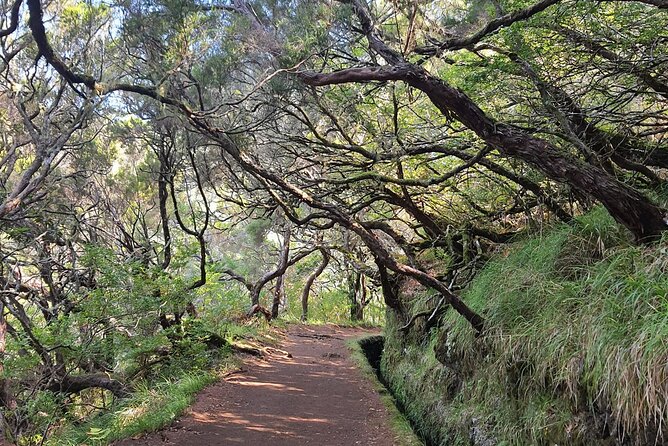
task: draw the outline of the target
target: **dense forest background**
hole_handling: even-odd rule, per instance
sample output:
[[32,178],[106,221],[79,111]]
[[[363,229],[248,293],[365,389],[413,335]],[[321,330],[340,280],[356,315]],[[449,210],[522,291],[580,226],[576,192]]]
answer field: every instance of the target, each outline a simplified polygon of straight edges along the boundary
[[[498,314],[521,314],[510,295],[490,312],[484,305],[498,291],[491,285],[471,300],[461,294],[489,259],[509,256],[509,243],[557,228],[570,246],[567,258],[602,260],[612,233],[616,244],[658,256],[647,264],[662,272],[662,235],[667,227],[665,183],[668,160],[668,2],[664,0],[428,0],[400,1],[233,0],[217,2],[190,0],[122,0],[115,2],[65,0],[1,0],[0,24],[0,425],[4,438],[23,444],[42,444],[62,427],[83,422],[156,387],[153,383],[209,368],[221,350],[271,319],[382,322],[387,309],[389,330],[411,334],[407,342],[444,344],[445,324],[473,344],[506,323]],[[656,384],[641,406],[652,427],[631,415],[638,405],[618,405],[609,411],[618,429],[606,432],[620,441],[661,433],[667,414],[664,373],[648,379],[641,370],[635,382]],[[657,286],[646,301],[623,302],[618,309],[641,317],[655,310],[665,330],[665,288]],[[605,225],[583,238],[567,238],[589,224],[580,217],[590,212]],[[666,347],[659,341],[646,345],[653,358],[666,358]],[[544,298],[525,282],[533,300]],[[104,438],[110,433],[92,430],[88,436]]]

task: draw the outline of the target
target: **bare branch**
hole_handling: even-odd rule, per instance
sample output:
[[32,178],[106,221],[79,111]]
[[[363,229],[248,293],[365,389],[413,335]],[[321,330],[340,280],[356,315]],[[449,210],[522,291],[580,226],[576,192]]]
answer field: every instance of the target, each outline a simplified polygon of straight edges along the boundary
[[482,28],[469,36],[452,38],[434,45],[414,49],[416,53],[427,56],[437,56],[448,50],[456,50],[466,48],[479,42],[484,38],[503,28],[507,27],[517,22],[525,20],[562,1],[563,0],[543,0],[533,5],[523,9],[494,19],[490,21]]

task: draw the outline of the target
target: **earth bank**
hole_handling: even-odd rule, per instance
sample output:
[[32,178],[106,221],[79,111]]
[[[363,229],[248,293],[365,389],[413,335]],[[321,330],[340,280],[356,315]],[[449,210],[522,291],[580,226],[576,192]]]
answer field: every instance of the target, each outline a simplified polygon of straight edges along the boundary
[[434,308],[439,297],[430,295],[416,283],[405,280],[401,285],[401,311],[388,310],[385,345],[381,365],[383,376],[410,419],[416,421],[419,433],[432,444],[441,445],[622,445],[666,444],[668,382],[666,333],[668,325],[668,281],[665,243],[648,247],[636,247],[605,213],[597,210],[579,219],[575,226],[558,226],[540,236],[516,242],[512,249],[491,260],[462,294],[466,302],[487,319],[485,334],[476,337],[469,325],[450,310],[427,322],[430,312],[407,325],[414,315]]

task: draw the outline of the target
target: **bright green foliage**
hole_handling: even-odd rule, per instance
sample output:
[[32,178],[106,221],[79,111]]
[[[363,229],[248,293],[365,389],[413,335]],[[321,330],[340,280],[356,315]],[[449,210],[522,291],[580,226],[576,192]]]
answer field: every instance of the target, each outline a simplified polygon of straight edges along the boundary
[[[105,367],[114,378],[124,381],[134,391],[131,400],[115,401],[110,392],[92,388],[70,397],[41,390],[31,396],[26,404],[5,412],[5,416],[27,419],[31,434],[24,433],[19,443],[24,446],[41,444],[43,432],[53,433],[64,427],[65,431],[49,440],[48,444],[79,444],[90,441],[106,442],[147,430],[155,430],[171,422],[191,401],[197,391],[217,378],[214,368],[219,364],[229,362],[230,349],[222,345],[209,345],[212,336],[216,336],[228,345],[237,338],[253,335],[248,328],[234,326],[230,319],[242,312],[240,302],[245,296],[236,298],[215,282],[188,293],[182,280],[171,278],[159,271],[152,271],[135,262],[121,263],[108,249],[89,247],[81,263],[98,271],[96,288],[76,297],[79,310],[62,316],[48,324],[34,327],[33,332],[41,344],[47,346],[62,346],[59,360],[66,365],[77,364],[83,367]],[[158,324],[159,313],[166,308],[177,308],[193,298],[207,309],[199,319],[187,319],[164,330]],[[36,353],[9,356],[4,363],[4,378],[23,379],[38,368],[39,358]],[[21,346],[10,340],[9,351],[18,351]],[[82,427],[72,429],[66,426],[83,423]]]
[[[351,323],[350,304],[349,298],[347,290],[342,288],[332,289],[323,288],[318,293],[311,296],[309,303],[309,315],[308,322],[312,324],[328,324],[332,323],[336,324],[347,325]],[[385,309],[384,305],[378,298],[374,298],[364,309],[364,320],[357,322],[364,325],[371,324],[369,325],[379,326],[384,324],[385,316]],[[284,316],[287,321],[299,321],[301,316],[301,311],[300,302],[298,301],[301,290],[301,284],[299,282],[287,289],[289,295],[294,296],[294,300],[290,305],[288,313]]]
[[144,384],[136,389],[132,399],[109,407],[107,412],[79,426],[67,428],[49,439],[45,445],[73,446],[83,444],[96,445],[104,445],[119,439],[127,438],[140,433],[156,431],[170,424],[193,402],[195,395],[207,385],[219,379],[218,372],[207,370],[186,373],[178,373],[161,382],[154,383],[150,385]]

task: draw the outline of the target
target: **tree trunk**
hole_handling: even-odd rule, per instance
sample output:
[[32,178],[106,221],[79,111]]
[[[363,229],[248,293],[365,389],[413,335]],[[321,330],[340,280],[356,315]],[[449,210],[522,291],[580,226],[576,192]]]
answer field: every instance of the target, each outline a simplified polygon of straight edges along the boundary
[[330,258],[329,254],[326,250],[322,249],[320,251],[322,255],[322,261],[318,267],[308,277],[302,292],[301,299],[302,312],[301,317],[301,321],[303,322],[307,321],[308,317],[308,302],[311,288],[315,280],[320,276],[327,266],[329,262]]
[[46,390],[67,393],[78,393],[89,388],[102,388],[110,391],[118,398],[125,398],[130,395],[130,391],[126,385],[117,380],[110,378],[104,373],[87,375],[67,375],[57,382],[50,385]]
[[251,290],[251,308],[255,307],[260,305],[260,294],[264,286],[270,281],[283,275],[287,269],[290,263],[289,255],[290,253],[291,227],[287,226],[284,232],[284,237],[278,266],[274,270],[263,275],[253,286]]
[[352,321],[356,313],[357,295],[357,289],[359,285],[359,273],[353,271],[352,275],[348,275],[348,295],[349,299],[350,317]]
[[167,157],[169,156],[164,147],[163,146],[158,154],[160,165],[160,170],[158,184],[159,207],[162,232],[165,245],[164,250],[163,260],[161,264],[161,268],[163,271],[167,269],[171,262],[171,235],[169,225],[169,217],[167,209],[167,204],[169,196],[167,175],[168,177],[169,167]]
[[4,358],[6,351],[6,346],[7,324],[4,315],[4,305],[0,300],[0,408],[3,410],[0,410],[0,441],[7,437],[7,433],[11,435],[11,430],[4,416],[5,409],[16,409],[16,402],[12,396],[9,387],[9,381],[1,377],[4,372]]
[[490,118],[465,94],[430,76],[422,69],[407,72],[407,83],[425,92],[436,106],[445,114],[454,114],[458,120],[505,156],[520,159],[536,167],[553,180],[566,183],[579,190],[590,194],[603,204],[615,220],[628,228],[639,242],[658,238],[663,230],[668,228],[664,211],[650,202],[647,197],[618,181],[602,169],[566,154],[548,142],[530,135],[513,126],[495,122]]
[[350,313],[350,317],[351,321],[355,322],[363,320],[364,308],[366,300],[366,295],[367,291],[365,282],[366,282],[364,273],[355,272],[354,275],[354,279],[349,281],[349,291]]
[[271,314],[272,319],[278,318],[280,306],[283,300],[284,296],[284,275],[280,275],[276,280],[276,284],[273,298]]
[[444,116],[455,118],[504,156],[524,161],[540,170],[550,179],[567,184],[579,191],[590,195],[602,203],[616,221],[627,227],[639,242],[654,240],[660,237],[661,232],[668,228],[665,211],[651,202],[647,197],[622,183],[599,167],[592,165],[561,150],[547,141],[533,136],[514,126],[497,122],[485,114],[477,104],[463,92],[434,77],[421,67],[407,62],[397,53],[392,50],[374,33],[368,13],[358,2],[354,2],[364,30],[371,45],[389,64],[382,66],[346,69],[330,73],[303,72],[299,74],[302,80],[309,85],[318,86],[370,81],[403,81],[411,86],[424,92]]

